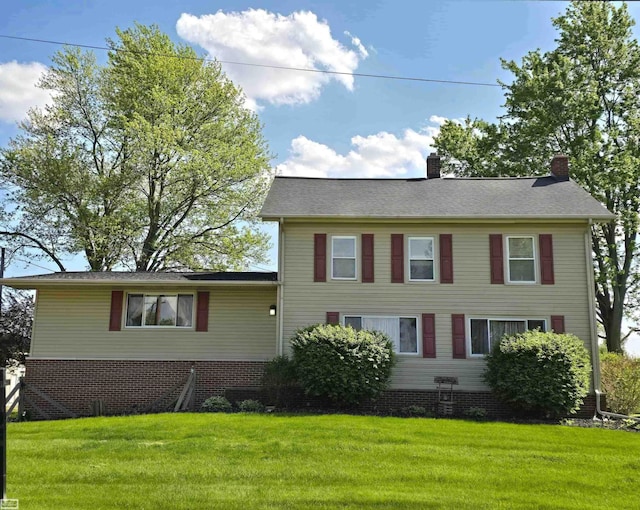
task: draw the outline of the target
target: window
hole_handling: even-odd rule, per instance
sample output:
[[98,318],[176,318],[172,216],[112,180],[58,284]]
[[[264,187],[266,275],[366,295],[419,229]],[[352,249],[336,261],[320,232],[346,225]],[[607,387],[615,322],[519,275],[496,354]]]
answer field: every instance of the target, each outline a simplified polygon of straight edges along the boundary
[[472,356],[477,356],[487,354],[495,343],[500,341],[506,335],[511,335],[524,332],[526,330],[539,329],[546,332],[546,321],[542,319],[476,319],[472,318],[470,321],[471,345],[470,352]]
[[394,351],[401,354],[418,354],[418,334],[417,327],[418,321],[416,317],[378,316],[344,316],[344,326],[350,326],[357,330],[363,329],[382,332],[387,334],[393,343]]
[[190,328],[193,324],[194,296],[190,294],[167,295],[141,294],[129,294],[127,298],[126,315],[126,327],[181,327]]
[[332,239],[332,279],[356,280],[356,237],[352,236],[334,236]]
[[536,281],[535,268],[535,255],[534,238],[530,236],[525,237],[507,237],[508,277],[508,282],[528,283],[532,283]]
[[409,281],[434,281],[434,239],[430,237],[408,237],[409,266]]

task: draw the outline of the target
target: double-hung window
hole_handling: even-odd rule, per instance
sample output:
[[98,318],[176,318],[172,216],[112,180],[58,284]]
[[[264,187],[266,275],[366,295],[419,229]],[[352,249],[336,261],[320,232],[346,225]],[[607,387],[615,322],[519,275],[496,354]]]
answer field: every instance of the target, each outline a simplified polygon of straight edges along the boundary
[[408,237],[408,243],[409,265],[409,281],[434,281],[434,237]]
[[393,344],[395,352],[401,354],[418,354],[418,321],[416,317],[380,316],[360,316],[350,315],[344,317],[344,325],[352,327],[357,330],[363,329],[382,332],[388,335]]
[[356,267],[357,267],[356,258],[356,236],[332,236],[332,242],[331,255],[332,279],[355,280],[357,276]]
[[521,333],[527,330],[538,329],[542,331],[546,331],[546,321],[542,319],[500,319],[470,318],[471,347],[470,352],[472,356],[478,356],[488,354],[495,343],[500,341],[506,335],[512,335]]
[[514,283],[535,283],[536,279],[536,265],[534,240],[533,236],[508,236],[507,241],[508,273],[508,281]]
[[178,327],[189,328],[193,326],[194,298],[193,294],[128,294],[126,308],[126,327]]

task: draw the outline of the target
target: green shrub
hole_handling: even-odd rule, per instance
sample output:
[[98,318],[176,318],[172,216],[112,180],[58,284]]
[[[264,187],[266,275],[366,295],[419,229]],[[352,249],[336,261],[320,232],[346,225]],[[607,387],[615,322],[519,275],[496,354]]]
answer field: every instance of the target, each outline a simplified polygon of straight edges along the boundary
[[295,367],[291,359],[285,355],[281,355],[274,358],[266,364],[262,381],[263,390],[267,403],[279,406],[286,404],[287,392],[293,387],[297,385]]
[[487,383],[498,397],[515,408],[530,414],[548,417],[554,417],[577,411],[587,394],[589,386],[590,366],[589,355],[581,340],[570,334],[545,333],[536,330],[505,338],[496,344],[487,358],[487,366],[484,376]]
[[487,418],[487,409],[480,407],[470,407],[462,413],[466,418],[479,421],[483,420]]
[[628,415],[640,412],[640,359],[632,358],[622,354],[608,353],[601,357],[601,383],[603,391],[606,392],[606,400],[608,408],[613,412]]
[[256,400],[248,399],[237,403],[237,406],[240,412],[251,413],[260,413],[265,411],[265,406],[260,402]]
[[377,396],[387,388],[395,358],[392,345],[388,337],[384,333],[362,330],[357,332],[354,328],[338,325],[317,325],[298,330],[292,338],[292,357],[299,382],[306,394],[328,398],[338,405],[352,405]]
[[225,397],[221,396],[214,396],[205,400],[200,408],[205,412],[223,412],[228,413],[233,411],[233,408],[231,404]]
[[415,405],[411,405],[400,409],[399,414],[404,417],[434,417],[434,413],[422,406]]

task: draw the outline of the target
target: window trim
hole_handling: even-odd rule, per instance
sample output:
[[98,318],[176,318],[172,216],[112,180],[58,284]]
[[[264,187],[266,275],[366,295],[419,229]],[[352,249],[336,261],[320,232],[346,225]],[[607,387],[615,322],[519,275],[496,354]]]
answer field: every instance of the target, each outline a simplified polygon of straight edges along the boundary
[[[123,316],[123,324],[125,329],[137,330],[146,329],[166,330],[171,331],[176,329],[183,330],[196,330],[197,310],[197,298],[195,292],[186,292],[164,293],[160,292],[156,293],[138,292],[126,292],[125,294]],[[176,312],[176,325],[148,325],[142,324],[138,326],[127,325],[127,320],[129,301],[129,295],[142,295],[143,299],[143,312],[142,317],[144,323],[144,301],[147,296],[177,296],[192,296],[192,301],[191,326],[177,326],[177,309]]]
[[[539,265],[538,249],[535,235],[525,234],[518,235],[518,234],[505,236],[506,271],[507,273],[507,283],[517,285],[533,285],[538,283],[539,273],[538,265]],[[511,279],[511,268],[510,264],[511,260],[533,260],[533,267],[534,273],[533,280],[524,281]],[[533,258],[511,258],[509,248],[509,240],[512,238],[527,238],[532,240],[532,244]]]
[[[346,326],[346,318],[359,317],[361,320],[365,318],[386,319],[398,319],[398,321],[403,318],[415,319],[416,323],[416,352],[401,352],[394,349],[394,353],[399,356],[418,357],[422,356],[422,344],[421,340],[422,336],[421,323],[420,317],[417,315],[408,314],[400,315],[384,315],[376,314],[378,315],[353,313],[341,313],[340,322],[341,325]],[[399,346],[400,339],[398,339],[398,348]]]
[[[437,248],[435,236],[421,235],[413,235],[411,236],[407,236],[407,244],[406,248],[407,254],[407,266],[408,282],[433,282],[437,281],[436,274],[436,254]],[[430,279],[425,279],[411,278],[411,260],[431,260],[433,265],[433,277]],[[411,240],[414,239],[427,239],[431,240],[433,253],[431,259],[425,258],[411,258]]]
[[[358,241],[356,235],[331,235],[331,280],[346,281],[358,281]],[[354,242],[354,257],[334,257],[334,239],[352,239]],[[354,277],[338,277],[334,276],[334,258],[349,260],[353,258],[354,262]]]
[[[528,325],[528,321],[540,321],[544,322],[545,331],[549,331],[548,327],[549,325],[549,319],[537,316],[525,317],[511,317],[479,316],[470,316],[466,318],[466,340],[467,356],[474,358],[482,358],[486,356],[486,353],[474,354],[472,350],[472,343],[471,320],[502,321],[508,322],[521,321]],[[492,347],[491,342],[491,338],[489,338],[489,351]],[[524,331],[530,331],[526,327]]]

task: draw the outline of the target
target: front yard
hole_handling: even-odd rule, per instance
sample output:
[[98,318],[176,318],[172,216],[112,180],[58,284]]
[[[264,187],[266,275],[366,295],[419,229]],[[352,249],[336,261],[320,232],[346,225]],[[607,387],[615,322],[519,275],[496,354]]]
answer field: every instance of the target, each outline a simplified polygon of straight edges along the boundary
[[449,420],[387,418],[339,415],[307,416],[228,414],[164,414],[160,415],[84,419],[50,422],[13,423],[8,426],[8,468],[7,497],[19,499],[20,509],[89,509],[124,508],[139,509],[382,508],[564,508],[637,508],[640,495],[640,436],[617,431],[544,425],[520,425]]

